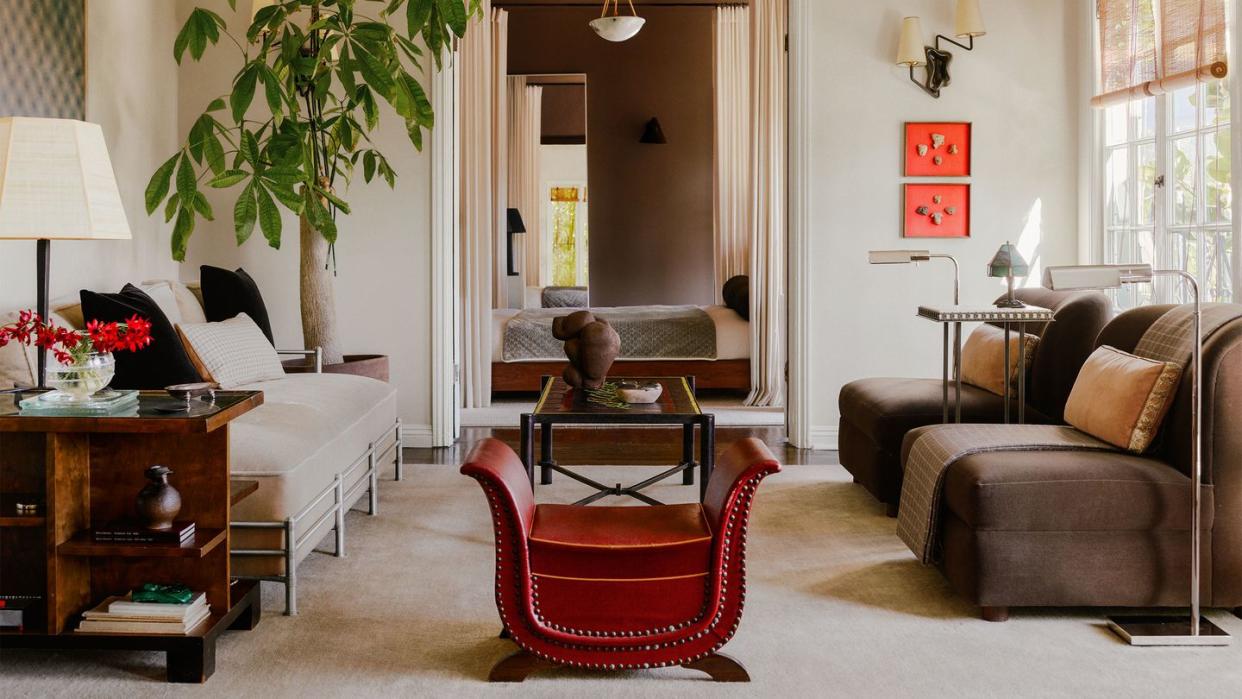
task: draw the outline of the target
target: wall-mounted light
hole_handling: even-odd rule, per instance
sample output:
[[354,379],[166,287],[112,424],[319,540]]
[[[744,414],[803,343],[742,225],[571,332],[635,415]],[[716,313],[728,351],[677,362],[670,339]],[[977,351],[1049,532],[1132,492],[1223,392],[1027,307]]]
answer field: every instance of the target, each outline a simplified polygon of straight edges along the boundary
[[519,210],[515,208],[507,208],[507,276],[518,276],[519,274],[515,268],[514,253],[514,243],[513,236],[516,234],[522,234],[526,233],[525,225]]
[[[933,97],[938,99],[942,88],[950,84],[949,66],[953,55],[940,47],[942,40],[972,52],[974,38],[985,35],[986,31],[980,12],[978,0],[957,0],[955,30],[956,38],[968,40],[964,44],[939,34],[935,38],[935,46],[924,45],[920,17],[905,17],[903,21],[896,64],[909,67],[910,80]],[[914,71],[915,67],[925,67],[926,73],[923,83],[916,79]]]
[[645,125],[643,134],[640,138],[640,143],[647,144],[667,144],[667,139],[658,118],[652,117]]

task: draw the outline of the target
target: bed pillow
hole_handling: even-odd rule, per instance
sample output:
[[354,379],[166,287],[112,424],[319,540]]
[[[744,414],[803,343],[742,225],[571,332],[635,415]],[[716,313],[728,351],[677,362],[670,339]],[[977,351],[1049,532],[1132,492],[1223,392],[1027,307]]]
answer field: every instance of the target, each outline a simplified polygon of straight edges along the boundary
[[1091,355],[1081,369],[1069,397],[1065,410],[1066,422],[1082,431],[1108,443],[1137,454],[1145,452],[1152,443],[1173,401],[1183,370],[1178,364],[1141,358],[1108,346],[1102,346]]
[[240,268],[235,271],[204,265],[200,269],[200,281],[205,315],[207,322],[218,322],[233,318],[242,313],[247,314],[267,338],[270,343],[274,345],[274,340],[268,313],[261,294],[253,278]]
[[226,390],[262,381],[282,378],[285,374],[277,353],[256,324],[246,313],[224,321],[178,325],[177,331],[187,352],[198,369],[201,380],[215,382]]
[[[961,359],[962,382],[981,388],[997,395],[1004,395],[1007,380],[1011,389],[1017,384],[1019,364],[1020,332],[1010,331],[1010,366],[1007,375],[1004,369],[1005,339],[1005,330],[985,323],[974,330],[963,347]],[[1025,366],[1029,372],[1034,353],[1039,341],[1039,336],[1026,333]]]
[[114,353],[116,373],[110,386],[120,389],[158,390],[170,385],[198,381],[198,372],[180,343],[176,330],[155,301],[139,288],[127,283],[119,293],[98,293],[83,289],[80,293],[83,316],[86,321],[123,322],[135,314],[150,321],[152,343],[139,351],[122,351]]
[[745,275],[739,275],[731,278],[723,285],[722,294],[724,304],[735,311],[744,319],[749,321],[750,300],[749,277]]

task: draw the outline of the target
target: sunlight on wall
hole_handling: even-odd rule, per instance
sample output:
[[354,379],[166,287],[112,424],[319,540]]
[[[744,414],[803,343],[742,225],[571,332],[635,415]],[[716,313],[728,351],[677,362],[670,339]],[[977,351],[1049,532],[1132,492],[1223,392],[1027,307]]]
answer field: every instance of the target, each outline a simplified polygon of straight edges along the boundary
[[1029,275],[1021,282],[1021,286],[1025,288],[1040,286],[1042,279],[1042,267],[1041,248],[1043,239],[1042,220],[1042,199],[1036,199],[1027,215],[1023,230],[1017,242],[1017,246],[1021,254],[1029,264],[1030,270]]

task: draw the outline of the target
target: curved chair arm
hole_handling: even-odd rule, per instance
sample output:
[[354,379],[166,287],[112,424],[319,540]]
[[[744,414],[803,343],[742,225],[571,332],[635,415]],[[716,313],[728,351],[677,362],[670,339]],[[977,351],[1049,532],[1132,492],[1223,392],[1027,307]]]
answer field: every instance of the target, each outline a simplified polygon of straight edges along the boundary
[[535,502],[528,474],[516,453],[502,441],[492,438],[488,438],[478,443],[470,452],[460,470],[462,474],[476,479],[486,487],[491,486],[507,497],[506,509],[511,509],[520,524],[520,534],[524,537],[529,535],[533,522]]
[[765,477],[781,470],[780,464],[764,442],[756,438],[747,438],[737,442],[721,456],[708,482],[703,505],[714,532],[721,532],[724,518],[734,506],[740,491],[750,479],[761,474]]

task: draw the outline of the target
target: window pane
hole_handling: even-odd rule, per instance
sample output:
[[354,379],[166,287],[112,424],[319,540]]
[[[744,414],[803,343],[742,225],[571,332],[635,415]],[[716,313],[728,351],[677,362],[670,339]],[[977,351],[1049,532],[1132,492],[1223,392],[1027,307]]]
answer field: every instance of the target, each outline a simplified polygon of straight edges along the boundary
[[1203,125],[1208,126],[1228,123],[1230,118],[1229,90],[1226,82],[1219,80],[1215,80],[1204,84],[1204,99],[1203,106],[1204,112]]
[[1129,188],[1129,165],[1128,150],[1125,146],[1110,150],[1105,168],[1106,206],[1106,220],[1108,225],[1125,225],[1129,220],[1128,192]]
[[1150,97],[1130,104],[1137,120],[1135,133],[1136,139],[1150,139],[1156,136],[1156,111],[1157,101],[1155,97]]
[[1171,225],[1193,225],[1196,221],[1196,203],[1195,176],[1197,167],[1196,148],[1197,137],[1192,135],[1173,140],[1172,144],[1170,165],[1173,189],[1172,193],[1173,197],[1170,221]]
[[1231,169],[1230,130],[1223,128],[1204,135],[1204,171],[1205,223],[1225,223],[1231,221]]
[[1198,87],[1195,85],[1175,91],[1169,95],[1172,106],[1172,117],[1171,132],[1176,133],[1181,133],[1193,130],[1197,127],[1197,121]]
[[1154,210],[1156,191],[1155,183],[1157,166],[1156,159],[1156,148],[1154,143],[1138,145],[1138,176],[1135,185],[1138,191],[1138,209],[1136,217],[1138,225],[1152,225],[1154,221]]
[[1104,111],[1104,140],[1106,145],[1114,145],[1126,142],[1129,138],[1128,127],[1129,104],[1124,103],[1107,107]]

